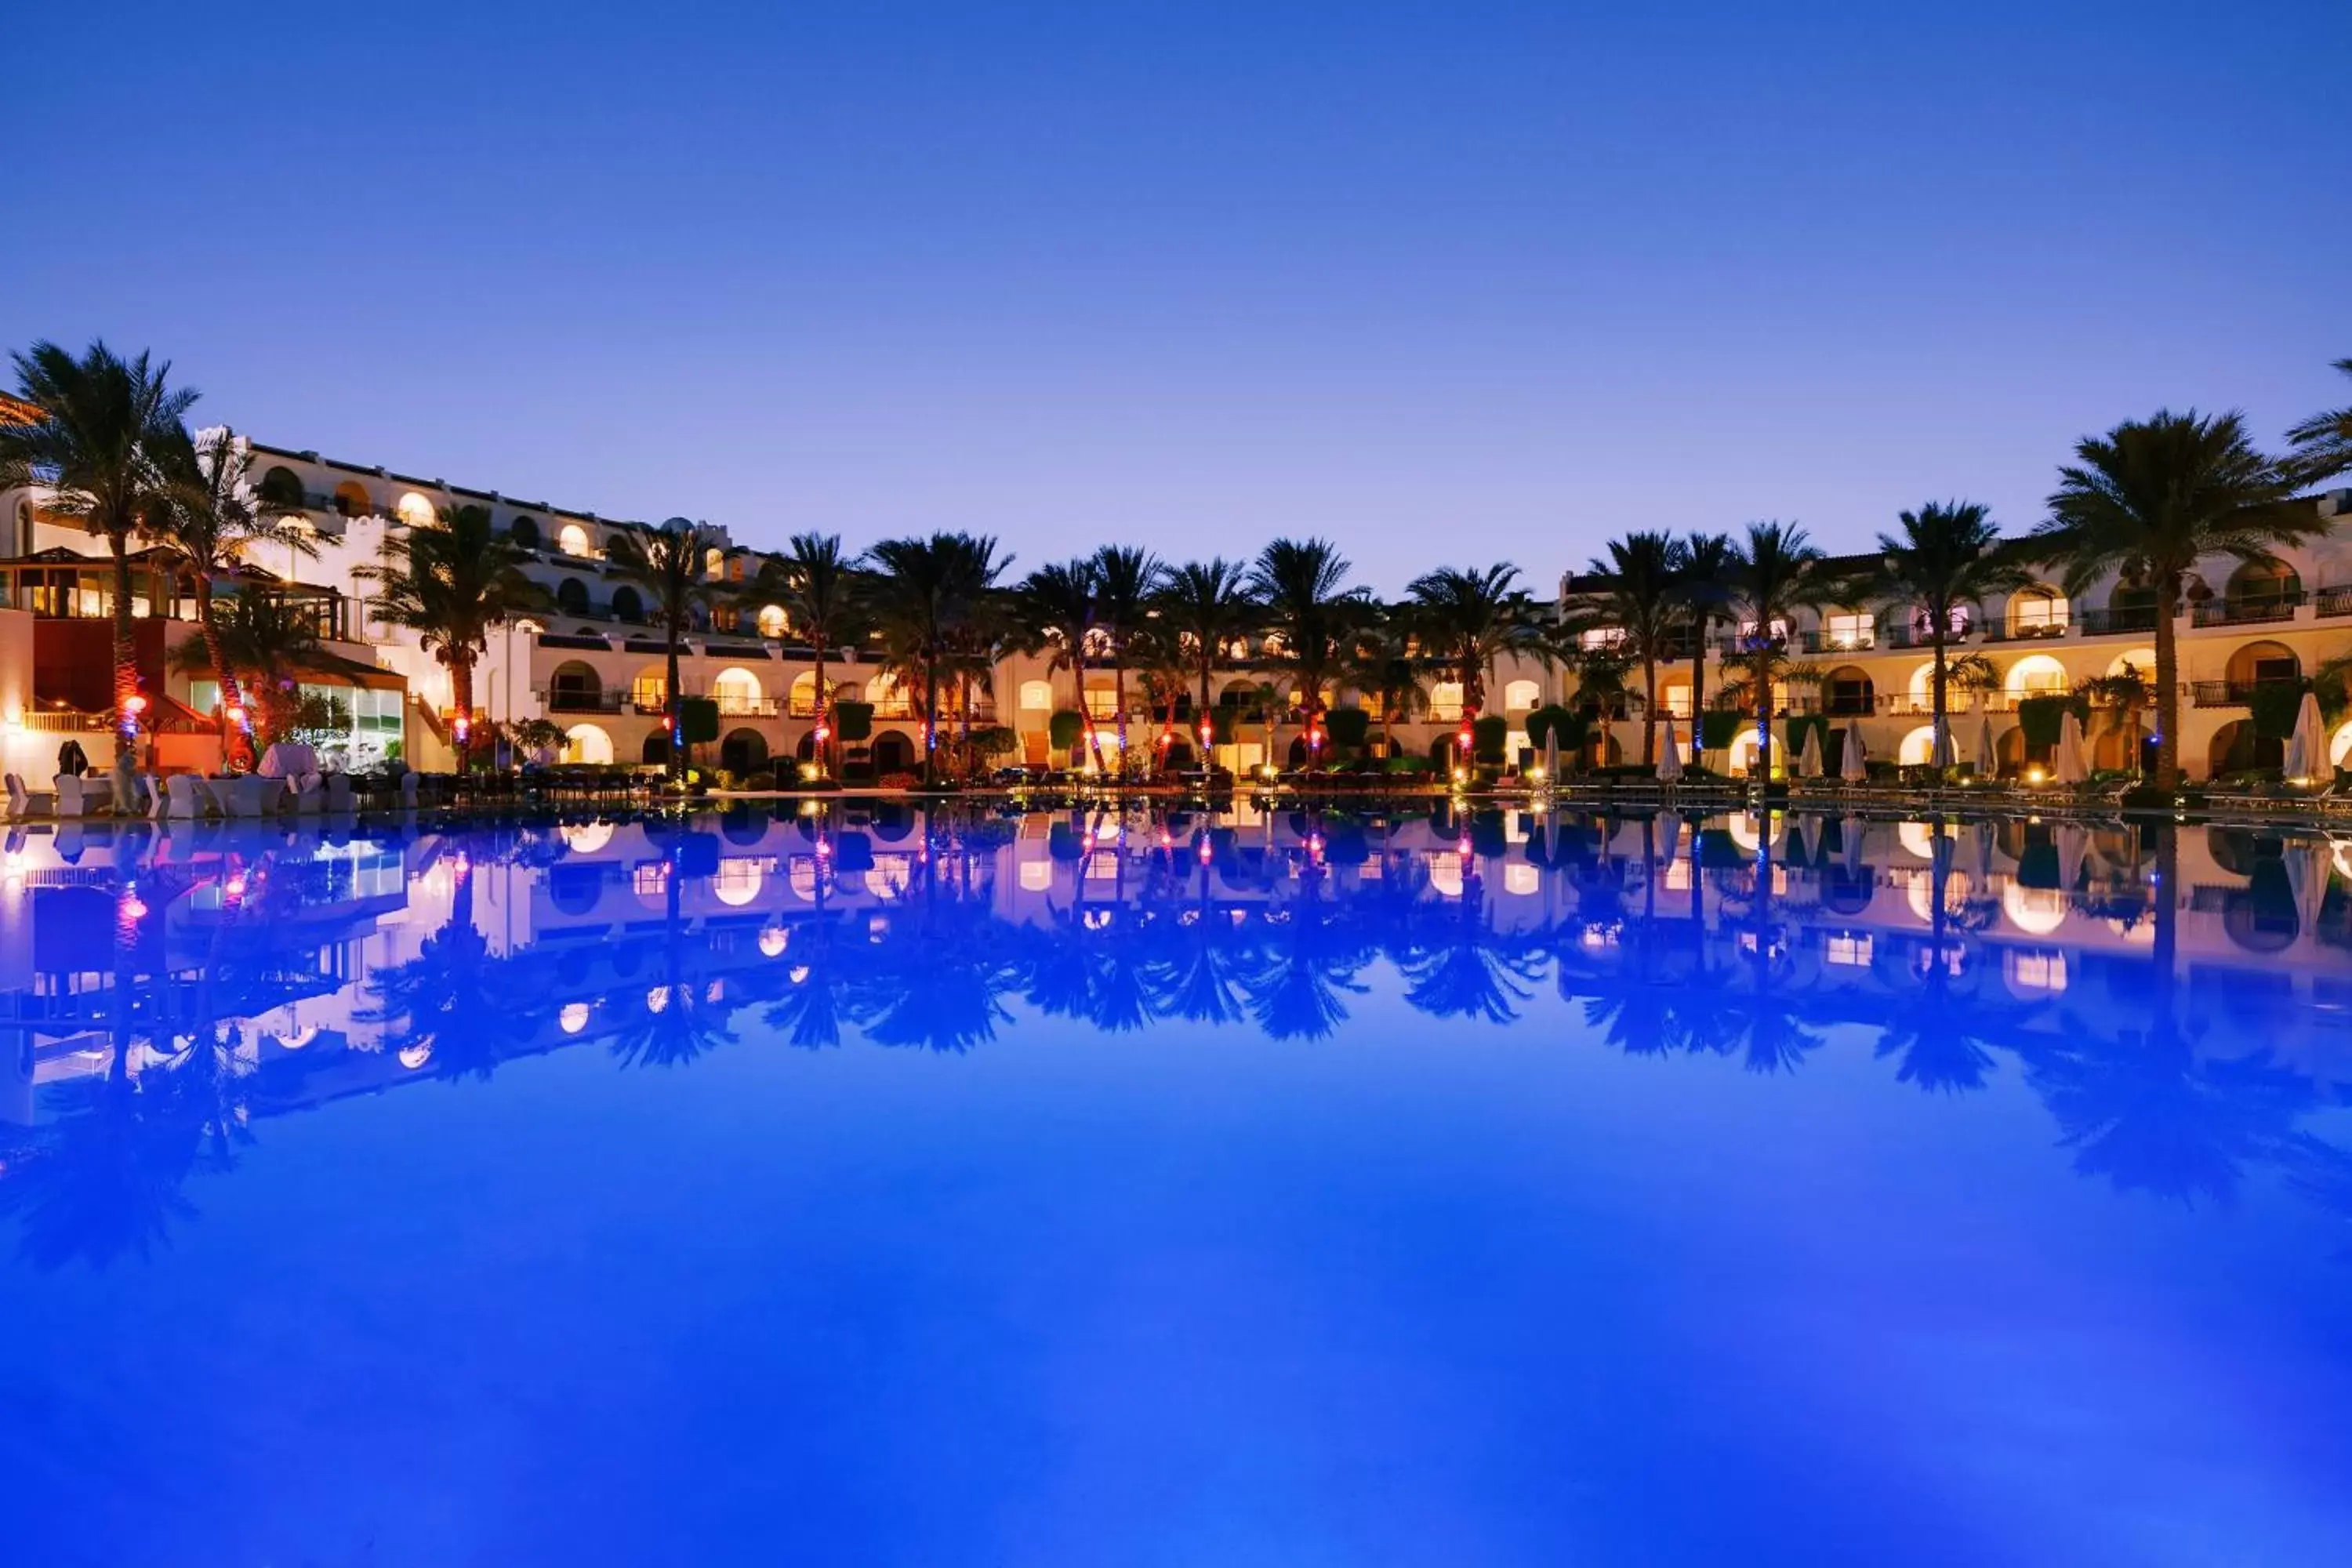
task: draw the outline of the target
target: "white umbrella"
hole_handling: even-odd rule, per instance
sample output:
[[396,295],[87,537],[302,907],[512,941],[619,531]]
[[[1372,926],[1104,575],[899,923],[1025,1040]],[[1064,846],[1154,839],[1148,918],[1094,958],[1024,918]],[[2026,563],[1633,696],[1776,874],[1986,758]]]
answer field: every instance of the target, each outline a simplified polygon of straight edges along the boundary
[[2320,745],[2321,717],[2315,695],[2305,691],[2298,708],[2295,723],[2284,752],[2284,774],[2289,781],[2308,780],[2318,771],[2321,759]]
[[1858,816],[1849,815],[1843,818],[1841,825],[1842,855],[1845,869],[1851,875],[1858,875],[1864,868],[1865,841],[1867,827],[1864,819]]
[[2083,879],[2089,851],[2089,833],[2079,824],[2069,822],[2059,826],[2056,837],[2062,889],[2071,896],[2077,890]]
[[2299,917],[2301,931],[2306,935],[2315,930],[2332,873],[2332,846],[2319,837],[2293,837],[2284,843],[2284,865]]
[[1803,779],[1813,779],[1822,776],[1824,771],[1822,745],[1822,727],[1818,725],[1807,725],[1805,741],[1798,760],[1797,775]]
[[1840,772],[1841,778],[1846,783],[1862,783],[1867,776],[1865,751],[1860,723],[1849,723],[1846,729]]
[[2068,785],[2083,784],[2088,777],[2084,756],[2084,739],[2081,721],[2071,710],[2063,715],[2061,732],[2053,756],[2053,773],[2057,783]]
[[1990,716],[1987,714],[1980,717],[1972,759],[1975,775],[1980,782],[1993,778],[1998,772],[1997,756]]
[[1655,766],[1655,776],[1662,782],[1672,783],[1679,780],[1685,771],[1682,749],[1677,738],[1673,716],[1669,714],[1666,718],[1663,744]]
[[1931,751],[1932,764],[1940,771],[1957,767],[1958,759],[1957,743],[1948,715],[1936,722]]

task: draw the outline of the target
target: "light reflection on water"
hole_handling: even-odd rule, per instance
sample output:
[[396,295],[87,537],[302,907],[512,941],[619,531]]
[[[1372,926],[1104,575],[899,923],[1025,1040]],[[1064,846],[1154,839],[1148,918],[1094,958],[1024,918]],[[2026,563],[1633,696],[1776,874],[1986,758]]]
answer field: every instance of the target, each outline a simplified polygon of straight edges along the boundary
[[[710,1072],[710,1058],[792,1049],[988,1053],[1031,1031],[1076,1030],[1102,1042],[1195,1026],[1274,1052],[1317,1042],[1343,1050],[1404,1037],[1449,1050],[1479,1031],[1558,1052],[1706,1060],[1800,1084],[1852,1043],[1869,1057],[1874,1121],[1991,1100],[2004,1084],[2038,1105],[2048,1173],[2071,1170],[2111,1203],[2227,1213],[2259,1187],[2305,1227],[2352,1219],[2352,1165],[2340,1111],[2352,1066],[2352,851],[2315,835],[2103,824],[1489,814],[1410,816],[915,814],[838,802],[820,813],[568,821],[480,827],[12,831],[0,864],[0,984],[8,1068],[0,1078],[0,1212],[15,1225],[19,1310],[29,1283],[93,1266],[129,1284],[205,1237],[208,1211],[298,1111],[361,1115],[351,1098],[499,1079],[527,1058],[608,1061],[617,1072]],[[2293,1539],[2334,1539],[2331,1517]]]

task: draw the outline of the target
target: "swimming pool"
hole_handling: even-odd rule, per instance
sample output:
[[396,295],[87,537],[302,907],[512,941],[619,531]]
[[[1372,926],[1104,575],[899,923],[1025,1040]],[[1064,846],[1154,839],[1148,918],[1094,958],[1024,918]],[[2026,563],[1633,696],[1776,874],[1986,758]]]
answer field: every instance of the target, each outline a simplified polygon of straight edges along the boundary
[[2352,1559],[2352,847],[2249,830],[1735,817],[983,815],[835,804],[824,811],[433,828],[15,830],[1,864],[0,1453],[13,1485],[6,1560],[32,1563],[2320,1563]]

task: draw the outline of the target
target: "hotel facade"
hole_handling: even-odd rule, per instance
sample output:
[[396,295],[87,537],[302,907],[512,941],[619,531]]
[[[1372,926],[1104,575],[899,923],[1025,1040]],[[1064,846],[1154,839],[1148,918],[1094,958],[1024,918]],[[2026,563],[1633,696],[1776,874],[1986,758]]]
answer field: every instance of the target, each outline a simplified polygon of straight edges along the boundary
[[[427,772],[451,765],[449,672],[410,635],[372,618],[362,569],[381,559],[387,540],[456,507],[478,506],[520,547],[549,607],[495,632],[474,673],[476,711],[490,721],[551,720],[564,731],[567,761],[629,764],[660,757],[666,691],[665,646],[642,594],[609,563],[613,535],[634,525],[585,511],[286,448],[256,445],[252,478],[290,513],[310,551],[264,545],[218,593],[268,592],[299,605],[320,640],[302,684],[332,698],[350,728],[336,748],[351,768],[373,766],[392,752]],[[2329,531],[2273,563],[2201,563],[2177,625],[2182,698],[2181,763],[2193,778],[2275,761],[2250,722],[2253,694],[2265,682],[2299,680],[2352,647],[2352,489],[2317,499]],[[0,493],[0,705],[7,770],[46,778],[68,735],[102,768],[113,752],[108,709],[112,572],[102,542],[47,510],[40,491]],[[2070,597],[2054,580],[1983,605],[1955,628],[1951,655],[1982,655],[1993,670],[1990,689],[1951,692],[1955,736],[1965,757],[1988,725],[2004,772],[2030,765],[2019,704],[2126,668],[2153,676],[2153,595],[2126,581],[2107,581]],[[1809,612],[1769,633],[1784,639],[1799,676],[1776,692],[1776,710],[1860,728],[1868,755],[1886,762],[1927,763],[1929,659],[1923,620],[1857,604]],[[816,661],[778,605],[748,602],[687,637],[679,673],[684,691],[716,702],[720,739],[698,755],[747,779],[813,753],[818,708]],[[186,585],[133,542],[135,643],[159,766],[215,767],[217,692],[208,677],[180,668],[178,648],[198,634]],[[1017,763],[1066,762],[1049,742],[1055,712],[1083,708],[1107,756],[1122,739],[1111,669],[1055,670],[1043,656],[1007,654],[971,699],[971,724],[1009,729]],[[825,673],[837,699],[872,704],[874,732],[844,758],[878,775],[918,767],[923,740],[919,695],[895,681],[869,646],[828,649]],[[1237,647],[1214,680],[1213,699],[1251,711],[1217,760],[1239,771],[1303,763],[1308,743],[1296,700],[1266,707],[1255,698],[1267,677],[1254,645]],[[1580,700],[1572,667],[1507,658],[1489,675],[1487,706],[1509,723],[1507,756],[1527,755],[1526,716],[1540,704]],[[1659,706],[1687,743],[1697,658],[1710,704],[1727,683],[1721,661],[1757,629],[1732,624],[1659,668]],[[1392,727],[1395,750],[1446,760],[1462,716],[1459,685],[1435,681],[1425,710]],[[1150,710],[1130,670],[1124,739],[1139,748],[1198,723],[1190,693],[1172,713]],[[1621,709],[1605,726],[1608,761],[1640,758],[1642,721]],[[2126,766],[2133,738],[2095,723],[2093,766]],[[1752,764],[1757,739],[1747,725],[1709,763],[1742,774]],[[713,557],[712,573],[748,585],[758,579],[761,553]],[[1564,575],[1555,610],[1575,613],[1591,583]],[[2330,762],[2352,758],[2352,722],[2329,736]],[[1340,706],[1369,705],[1345,688],[1327,695]],[[1581,634],[1597,649],[1612,640],[1605,626]],[[965,721],[950,696],[943,723]]]

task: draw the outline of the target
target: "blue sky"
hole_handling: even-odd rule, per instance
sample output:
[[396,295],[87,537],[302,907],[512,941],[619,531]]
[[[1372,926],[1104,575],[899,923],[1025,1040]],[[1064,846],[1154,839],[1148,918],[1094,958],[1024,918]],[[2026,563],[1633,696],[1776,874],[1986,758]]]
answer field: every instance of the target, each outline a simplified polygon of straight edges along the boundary
[[1832,547],[1861,546],[1903,506],[1963,494],[2026,527],[2074,437],[2162,405],[2243,406],[2264,438],[2352,389],[2327,363],[2352,352],[2352,7],[2336,4],[1866,6],[1465,5],[505,5],[422,0],[398,6],[41,7],[12,18],[6,119],[20,199],[0,215],[0,337],[152,346],[207,395],[202,410],[267,440],[619,516],[704,516],[754,544],[820,526],[858,542],[940,525],[996,531],[1027,567],[1115,538],[1177,553],[1248,554],[1274,531],[1329,533],[1387,591],[1428,564],[1511,559],[1545,582],[1627,527],[1732,528],[1753,517],[1797,519]]

